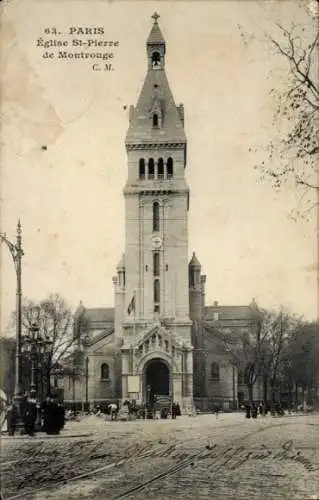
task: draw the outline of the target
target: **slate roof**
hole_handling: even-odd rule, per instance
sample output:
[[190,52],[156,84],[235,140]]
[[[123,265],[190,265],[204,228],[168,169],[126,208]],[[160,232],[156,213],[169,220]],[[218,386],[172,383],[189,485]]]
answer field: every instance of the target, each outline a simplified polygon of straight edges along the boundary
[[[126,138],[126,144],[169,143],[181,142],[186,143],[186,138],[183,125],[171,91],[168,82],[164,69],[155,70],[149,69],[146,76],[136,107],[131,107],[129,127]],[[160,107],[162,118],[162,126],[158,128],[153,128],[151,112],[155,103]]]
[[147,44],[165,44],[165,41],[161,31],[157,22],[154,22],[147,40]]
[[85,316],[90,320],[92,324],[95,323],[113,323],[114,321],[114,308],[85,308]]
[[251,309],[248,305],[240,306],[230,306],[224,305],[226,306],[213,305],[215,306],[205,306],[205,320],[214,319],[214,313],[218,313],[219,321],[228,320],[251,320]]
[[193,252],[192,257],[189,263],[190,266],[199,267],[201,267],[201,265],[197,257],[195,252]]

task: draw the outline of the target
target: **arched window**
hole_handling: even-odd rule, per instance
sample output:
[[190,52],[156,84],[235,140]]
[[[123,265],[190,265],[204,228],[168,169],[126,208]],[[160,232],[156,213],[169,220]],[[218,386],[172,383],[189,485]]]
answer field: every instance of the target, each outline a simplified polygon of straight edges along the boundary
[[154,162],[153,158],[150,158],[148,162],[148,178],[150,179],[154,179]]
[[167,161],[167,178],[169,179],[173,178],[173,160],[170,156]]
[[212,363],[211,364],[211,379],[215,381],[219,381],[220,378],[219,367],[218,363],[214,362]]
[[104,380],[109,379],[109,365],[107,363],[103,363],[101,366],[101,380]]
[[153,255],[153,276],[157,276],[156,277],[160,275],[160,256],[159,252],[154,252]]
[[189,270],[189,287],[192,288],[195,286],[195,280],[194,273],[194,269],[191,267]]
[[160,67],[160,53],[156,51],[152,53],[152,66],[153,68],[157,68]]
[[164,163],[163,158],[159,158],[158,163],[158,179],[164,179]]
[[159,124],[158,114],[154,113],[152,118],[153,122],[153,128],[158,128]]
[[142,157],[139,161],[139,178],[141,179],[145,179],[145,161]]
[[125,272],[124,270],[122,271],[118,271],[117,276],[118,274],[118,283],[121,287],[125,287],[126,279]]
[[154,282],[154,312],[159,312],[160,310],[160,283],[159,279],[155,279]]
[[159,211],[159,204],[158,202],[154,202],[153,205],[153,231],[159,231],[160,226]]

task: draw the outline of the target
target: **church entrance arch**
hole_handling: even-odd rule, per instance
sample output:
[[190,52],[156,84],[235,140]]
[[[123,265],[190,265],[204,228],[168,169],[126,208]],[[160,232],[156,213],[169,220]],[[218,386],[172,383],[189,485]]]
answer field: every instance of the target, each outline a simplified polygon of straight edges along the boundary
[[152,402],[155,396],[161,395],[162,396],[169,396],[170,392],[170,370],[167,363],[163,359],[159,358],[154,358],[147,362],[144,368],[144,393],[146,402]]

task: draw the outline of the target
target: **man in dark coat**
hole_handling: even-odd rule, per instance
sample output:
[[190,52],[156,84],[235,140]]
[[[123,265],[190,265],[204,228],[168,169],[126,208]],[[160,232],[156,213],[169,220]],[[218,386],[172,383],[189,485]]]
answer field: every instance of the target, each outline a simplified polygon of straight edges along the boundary
[[258,414],[258,411],[256,406],[255,403],[253,403],[251,409],[251,414],[252,418],[257,418]]
[[14,436],[17,424],[18,418],[18,410],[16,406],[14,404],[10,404],[7,409],[6,415],[7,423],[8,434],[11,436]]
[[41,408],[42,420],[43,424],[42,425],[43,431],[49,434],[51,433],[52,423],[52,409],[51,398],[50,394],[47,394],[45,401],[42,403]]
[[35,431],[35,425],[37,413],[37,410],[36,401],[34,397],[33,398],[34,394],[29,395],[31,396],[26,396],[24,400],[23,407],[23,417],[24,427],[25,433],[31,436],[33,436]]
[[46,433],[50,435],[59,434],[60,430],[64,427],[64,406],[59,404],[57,400],[57,395],[53,395],[47,397],[44,408],[44,428]]
[[59,401],[58,400],[56,395],[54,395],[53,398],[55,420],[54,425],[55,432],[58,434],[63,429],[65,422],[65,412],[64,405]]
[[248,402],[245,406],[246,418],[251,418],[251,407],[249,403]]

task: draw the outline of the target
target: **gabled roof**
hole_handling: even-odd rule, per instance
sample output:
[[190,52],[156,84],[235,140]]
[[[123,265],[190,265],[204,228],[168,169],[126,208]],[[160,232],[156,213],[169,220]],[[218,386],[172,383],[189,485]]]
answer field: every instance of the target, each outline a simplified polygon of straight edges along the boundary
[[159,325],[153,325],[145,330],[147,331],[142,331],[140,335],[135,339],[133,343],[137,347],[141,346],[144,342],[151,339],[153,335],[157,334],[161,336],[165,340],[169,341],[172,345],[176,347],[180,347],[185,344],[185,339],[173,333],[163,326]]
[[111,327],[104,330],[100,333],[91,338],[87,338],[85,341],[85,345],[87,346],[91,346],[95,344],[101,340],[105,338],[109,337],[114,333],[114,329],[115,328]]

